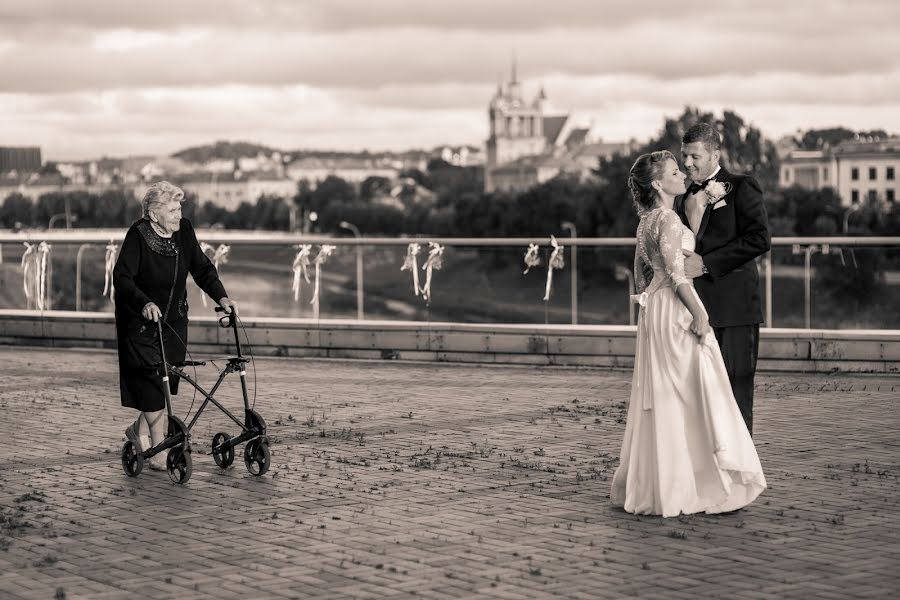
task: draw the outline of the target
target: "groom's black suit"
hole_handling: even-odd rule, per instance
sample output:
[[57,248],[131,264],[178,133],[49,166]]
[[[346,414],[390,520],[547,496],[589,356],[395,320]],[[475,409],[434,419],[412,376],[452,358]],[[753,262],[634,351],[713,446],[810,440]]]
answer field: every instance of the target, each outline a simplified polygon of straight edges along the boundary
[[[728,195],[723,198],[725,204],[716,209],[707,203],[696,237],[696,253],[701,255],[709,274],[694,278],[694,285],[710,317],[710,323],[718,340],[735,397],[748,429],[752,433],[753,382],[756,368],[759,339],[759,323],[763,321],[759,287],[759,276],[755,259],[770,250],[770,237],[762,190],[752,176],[731,174],[722,167],[713,179],[731,185]],[[685,224],[690,228],[685,208],[686,195],[676,199],[675,210]]]

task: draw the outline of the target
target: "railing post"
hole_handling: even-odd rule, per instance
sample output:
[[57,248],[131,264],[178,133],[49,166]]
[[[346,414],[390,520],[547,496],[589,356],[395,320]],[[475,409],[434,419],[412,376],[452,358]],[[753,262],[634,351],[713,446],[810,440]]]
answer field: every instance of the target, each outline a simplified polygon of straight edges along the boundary
[[794,244],[792,249],[793,255],[804,253],[804,321],[806,329],[811,329],[811,256],[815,253],[821,250],[824,254],[829,252],[829,247],[827,243],[820,247],[815,244],[811,244],[805,247],[801,247],[800,244]]
[[[577,244],[572,244],[572,248],[571,252],[572,258],[571,279],[570,277],[571,289],[570,295],[571,297],[571,324],[578,324],[578,279],[577,256]],[[577,236],[576,226],[571,222],[567,221],[562,223],[562,227],[570,232],[571,239],[575,240]]]
[[614,275],[616,280],[621,281],[627,281],[628,287],[628,291],[629,325],[635,325],[635,306],[631,299],[631,296],[636,293],[634,281],[634,276],[632,272],[628,267],[621,265],[616,265]]
[[[362,245],[357,243],[356,250],[356,286],[357,308],[357,320],[364,320],[364,299],[363,262]],[[340,221],[340,227],[351,231],[357,240],[362,237],[359,229],[353,224],[346,221]]]
[[362,245],[357,245],[356,250],[357,291],[357,317],[361,322],[364,318],[364,289],[363,256]]
[[81,311],[81,283],[82,261],[83,251],[93,244],[81,244],[77,252],[76,259],[76,288],[75,290],[76,302],[75,311]]
[[769,328],[773,327],[772,320],[772,272],[773,266],[772,253],[771,250],[765,255],[765,265],[766,269],[765,278],[765,292],[766,312],[765,319],[766,327]]

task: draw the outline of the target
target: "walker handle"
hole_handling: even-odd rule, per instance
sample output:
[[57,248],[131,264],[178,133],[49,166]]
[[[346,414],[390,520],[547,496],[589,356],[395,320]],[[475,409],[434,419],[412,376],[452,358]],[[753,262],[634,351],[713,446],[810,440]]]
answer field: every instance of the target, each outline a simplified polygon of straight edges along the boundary
[[[218,318],[220,327],[225,328],[229,328],[234,326],[236,322],[234,311],[233,310]],[[214,310],[219,313],[224,313],[227,311],[224,307],[217,305]]]

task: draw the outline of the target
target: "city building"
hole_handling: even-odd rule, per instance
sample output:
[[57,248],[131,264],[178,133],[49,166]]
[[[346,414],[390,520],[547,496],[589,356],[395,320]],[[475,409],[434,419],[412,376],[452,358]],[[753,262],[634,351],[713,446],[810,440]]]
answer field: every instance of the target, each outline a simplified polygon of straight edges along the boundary
[[391,164],[369,158],[348,156],[331,158],[311,156],[293,160],[286,168],[286,175],[294,182],[304,180],[314,184],[323,180],[330,176],[334,176],[353,183],[360,183],[369,177],[376,176],[392,179],[398,176],[399,170]]
[[11,172],[22,173],[29,173],[39,171],[42,166],[41,151],[39,147],[0,147],[0,173],[7,173]]
[[845,141],[832,149],[810,151],[794,150],[783,159],[778,183],[783,187],[795,185],[809,189],[835,188],[843,206],[850,206],[864,201],[871,202],[893,203],[897,202],[898,178],[900,171],[900,136],[879,140]]
[[836,164],[833,154],[827,150],[798,150],[791,150],[782,160],[782,164],[779,183],[783,187],[790,187],[795,185],[810,190],[816,190],[828,187],[837,188],[837,171]]
[[542,87],[530,103],[524,97],[514,61],[509,82],[499,85],[488,107],[489,125],[489,136],[486,142],[485,165],[485,191],[489,193],[497,191],[512,192],[523,191],[564,173],[585,176],[597,168],[600,158],[608,158],[617,153],[627,154],[633,150],[634,144],[627,142],[617,143],[603,142],[593,134],[593,124],[585,125],[569,114],[552,114],[546,93]]
[[[261,196],[279,196],[289,201],[297,194],[297,185],[295,181],[272,173],[259,172],[244,176],[238,173],[193,173],[176,176],[168,179],[174,184],[182,188],[186,194],[195,194],[198,206],[208,202],[232,212],[243,202],[255,204]],[[150,183],[141,183],[135,187],[135,196],[141,199]]]
[[461,146],[445,146],[435,149],[435,153],[439,158],[452,165],[462,167],[485,165],[485,155],[482,148],[466,145]]

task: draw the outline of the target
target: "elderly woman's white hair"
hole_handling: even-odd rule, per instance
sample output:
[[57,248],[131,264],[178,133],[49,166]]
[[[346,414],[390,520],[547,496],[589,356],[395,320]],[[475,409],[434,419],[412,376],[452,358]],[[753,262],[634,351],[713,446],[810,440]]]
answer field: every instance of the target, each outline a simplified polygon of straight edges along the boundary
[[151,185],[147,190],[142,200],[142,216],[148,219],[150,210],[158,208],[171,202],[184,202],[184,191],[167,181],[160,181]]

